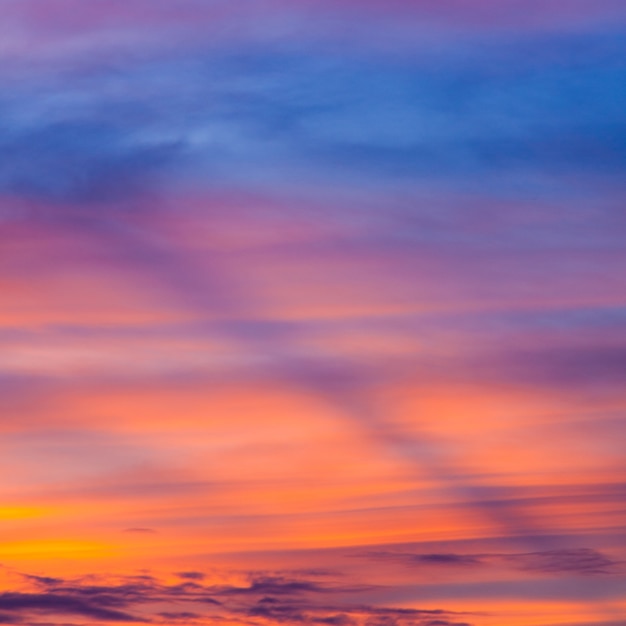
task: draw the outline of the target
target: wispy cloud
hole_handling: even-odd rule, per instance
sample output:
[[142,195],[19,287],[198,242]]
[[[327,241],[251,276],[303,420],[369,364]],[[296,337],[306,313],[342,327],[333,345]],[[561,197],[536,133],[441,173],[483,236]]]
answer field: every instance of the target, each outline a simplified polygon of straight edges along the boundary
[[442,553],[420,554],[386,551],[372,551],[357,555],[362,558],[395,562],[412,567],[483,567],[489,565],[506,566],[525,571],[552,574],[561,574],[602,575],[619,573],[620,563],[595,550],[586,548],[553,550],[540,552],[501,554],[496,553],[468,554]]
[[33,619],[33,615],[44,614],[54,618],[65,615],[86,617],[104,623],[127,622],[140,622],[161,623],[160,619],[202,624],[222,619],[244,624],[248,618],[261,618],[281,623],[324,624],[340,626],[361,624],[439,626],[460,626],[461,613],[439,609],[414,609],[373,606],[336,599],[346,594],[367,595],[367,588],[323,585],[313,578],[295,578],[278,574],[271,577],[252,572],[247,575],[247,584],[220,585],[199,583],[199,576],[183,584],[169,585],[150,575],[119,578],[114,582],[103,577],[91,576],[65,581],[30,575],[22,576],[40,590],[29,592],[6,592],[0,596],[0,608],[15,622]]

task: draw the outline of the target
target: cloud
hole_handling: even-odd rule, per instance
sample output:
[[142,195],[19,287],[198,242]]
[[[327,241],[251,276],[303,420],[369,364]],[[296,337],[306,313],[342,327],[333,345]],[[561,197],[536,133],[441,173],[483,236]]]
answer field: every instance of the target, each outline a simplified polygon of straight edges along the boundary
[[615,572],[618,562],[611,559],[596,550],[585,548],[578,549],[555,550],[522,554],[502,555],[501,558],[512,563],[523,570],[547,573],[573,573],[587,575],[607,574]]
[[[0,169],[0,191],[73,205],[114,204],[145,192],[175,187],[182,179],[205,188],[287,189],[291,180],[310,189],[321,185],[386,189],[402,182],[413,189],[416,180],[462,190],[483,186],[489,192],[520,193],[519,180],[533,187],[533,176],[558,185],[567,196],[567,180],[596,187],[595,180],[619,182],[626,160],[626,139],[620,118],[626,102],[623,65],[616,61],[624,46],[621,36],[594,32],[488,41],[431,64],[419,61],[390,64],[366,54],[334,55],[315,42],[298,48],[281,44],[260,50],[253,44],[239,49],[189,46],[182,40],[179,53],[168,58],[154,52],[123,64],[105,64],[76,72],[51,71],[56,80],[24,82],[4,104],[4,117],[11,122],[0,130],[0,147],[6,156]],[[502,58],[508,72],[494,71],[493,56]],[[62,114],[53,104],[63,100]]]
[[569,388],[573,386],[577,388],[601,385],[623,385],[626,380],[626,346],[616,345],[590,345],[577,347],[538,348],[534,351],[514,352],[504,356],[500,365],[500,372],[518,380],[525,380],[535,384]]
[[43,576],[38,576],[34,575],[24,574],[24,578],[45,587],[49,586],[62,584],[64,582],[63,579],[59,578]]
[[199,614],[190,612],[162,612],[157,615],[168,620],[190,620],[197,619],[203,617]]
[[33,611],[55,614],[73,614],[109,622],[120,622],[124,621],[139,622],[145,621],[128,613],[106,608],[96,600],[88,601],[65,594],[49,593],[29,593],[5,592],[0,595],[0,610],[27,614]]
[[176,575],[181,578],[188,580],[192,580],[199,581],[203,580],[206,577],[204,573],[195,571],[186,571],[184,572],[177,572]]
[[227,586],[215,588],[217,593],[221,595],[264,595],[268,594],[275,595],[287,595],[298,594],[303,592],[310,593],[330,593],[345,590],[334,587],[326,587],[315,582],[306,580],[291,580],[280,577],[261,577],[253,579],[248,587]]
[[287,572],[270,577],[256,572],[249,572],[250,585],[221,585],[187,582],[181,585],[168,585],[149,575],[116,578],[111,580],[97,576],[88,576],[71,580],[24,575],[24,579],[46,590],[35,593],[10,592],[0,595],[0,620],[6,614],[12,619],[6,623],[18,623],[41,611],[48,615],[77,615],[105,623],[126,622],[153,622],[160,618],[179,622],[212,623],[216,620],[226,620],[236,623],[251,618],[264,618],[278,623],[319,624],[330,626],[434,626],[428,622],[437,621],[436,626],[457,626],[457,612],[440,609],[412,609],[374,606],[343,600],[342,595],[366,594],[373,588],[362,585],[352,587],[332,584],[321,585],[313,578],[290,578]]
[[[372,626],[432,626],[434,622],[439,626],[462,626],[460,622],[453,621],[455,613],[440,610],[402,609],[374,607],[366,605],[338,606],[326,605],[322,606],[308,605],[300,603],[292,603],[272,598],[264,598],[255,605],[246,609],[246,615],[250,617],[261,617],[281,623],[316,624],[326,624],[330,626],[351,626],[355,625]],[[470,626],[464,622],[463,626]]]
[[151,145],[131,139],[136,128],[126,126],[122,123],[108,123],[94,116],[90,119],[71,119],[53,124],[42,121],[39,126],[13,131],[0,137],[0,146],[8,158],[0,167],[0,188],[6,193],[12,193],[54,202],[68,202],[84,204],[109,202],[122,200],[139,191],[152,175],[173,159],[177,149],[174,145]]
[[426,565],[459,566],[474,566],[483,564],[482,559],[476,555],[465,555],[448,553],[417,554],[379,551],[372,551],[357,555],[361,557],[377,560],[383,560],[396,561],[408,565]]
[[572,549],[559,549],[526,553],[513,553],[509,554],[495,553],[466,554],[444,553],[425,554],[387,551],[373,551],[356,554],[356,557],[377,560],[395,562],[411,567],[483,567],[489,565],[507,565],[519,570],[538,573],[561,574],[598,575],[615,573],[619,562],[611,559],[597,550],[586,548],[576,548]]

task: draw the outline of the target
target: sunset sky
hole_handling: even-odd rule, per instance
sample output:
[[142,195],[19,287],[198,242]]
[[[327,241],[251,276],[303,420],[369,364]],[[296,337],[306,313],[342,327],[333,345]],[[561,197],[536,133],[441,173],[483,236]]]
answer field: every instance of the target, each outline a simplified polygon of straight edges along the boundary
[[24,626],[134,625],[199,626],[625,626],[626,620],[626,2],[622,0],[0,0],[0,624]]

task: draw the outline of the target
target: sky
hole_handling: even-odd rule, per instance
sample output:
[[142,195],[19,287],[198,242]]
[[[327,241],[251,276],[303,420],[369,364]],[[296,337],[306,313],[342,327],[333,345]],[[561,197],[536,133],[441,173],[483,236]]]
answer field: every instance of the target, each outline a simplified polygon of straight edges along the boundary
[[624,626],[626,603],[626,3],[618,0],[0,0],[0,623],[21,626],[211,626]]

